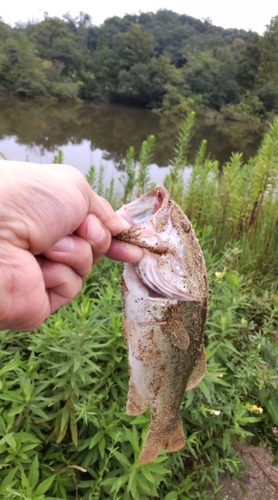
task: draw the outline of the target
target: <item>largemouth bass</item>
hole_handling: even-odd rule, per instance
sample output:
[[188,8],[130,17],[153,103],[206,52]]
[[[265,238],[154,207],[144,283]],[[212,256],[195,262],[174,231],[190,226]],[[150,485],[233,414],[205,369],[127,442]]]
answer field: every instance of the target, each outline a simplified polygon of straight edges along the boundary
[[143,259],[137,263],[126,263],[122,279],[123,325],[125,340],[128,350],[130,378],[126,410],[128,415],[139,415],[151,406],[151,424],[138,461],[143,464],[155,459],[161,450],[176,451],[183,447],[185,443],[180,407],[185,391],[195,387],[204,376],[206,369],[203,335],[206,316],[208,290],[205,261],[199,244],[189,220],[178,205],[170,199],[165,187],[157,186],[136,200],[122,207],[117,213],[131,224],[131,228],[117,235],[117,239],[137,245],[145,249]]

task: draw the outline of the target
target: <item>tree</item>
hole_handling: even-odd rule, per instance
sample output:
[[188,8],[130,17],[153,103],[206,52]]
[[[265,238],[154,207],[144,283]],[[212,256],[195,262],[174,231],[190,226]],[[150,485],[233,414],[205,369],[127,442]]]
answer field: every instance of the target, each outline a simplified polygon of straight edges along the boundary
[[259,85],[263,85],[266,83],[271,81],[274,85],[278,85],[278,16],[272,18],[270,24],[267,28],[261,41],[260,60],[259,69],[258,67],[257,84]]
[[141,62],[133,65],[129,71],[125,70],[121,70],[119,74],[119,80],[116,95],[116,99],[121,101],[148,107],[152,108],[160,106],[167,89],[167,84],[177,85],[181,80],[181,75],[177,69],[170,63],[169,57],[165,56],[162,56],[158,58],[153,58],[146,64]]
[[128,32],[115,36],[113,43],[113,47],[116,53],[120,63],[120,68],[128,70],[135,64],[147,64],[154,54],[154,37],[146,31],[139,25],[133,24]]
[[236,79],[239,85],[244,91],[249,90],[253,90],[256,84],[261,57],[261,37],[255,33],[252,38],[248,43],[244,45],[241,52],[241,56],[238,62]]
[[72,29],[72,22],[66,21],[56,18],[45,18],[45,20],[34,25],[33,24],[29,24],[26,29],[27,35],[37,48],[39,56],[44,60],[50,61],[59,68],[62,75],[68,77],[80,71],[83,65],[84,55],[79,45],[80,39],[78,32]]
[[271,111],[278,112],[278,87],[275,83],[270,81],[266,83],[262,86],[258,88],[257,92],[256,92],[260,100],[263,104],[265,109],[267,112]]
[[4,57],[2,61],[2,78],[5,83],[6,89],[25,96],[44,95],[48,94],[48,87],[43,67],[42,62],[38,56],[35,47],[33,46],[25,35],[21,34],[19,36],[12,38],[8,38],[3,46]]
[[88,57],[86,62],[87,80],[87,87],[82,91],[86,92],[87,97],[103,100],[109,100],[116,89],[118,81],[118,75],[120,67],[118,58],[116,53],[113,49],[109,48],[108,44],[103,34],[99,36],[96,50]]
[[201,95],[204,104],[214,109],[219,111],[222,105],[232,103],[237,103],[239,100],[239,89],[234,77],[236,70],[232,54],[226,48],[215,52],[209,51],[196,54],[191,54],[188,60],[188,64],[184,68],[185,81],[190,87],[193,94]]
[[0,17],[0,41],[4,41],[11,36],[12,30],[12,28],[8,25],[3,22]]

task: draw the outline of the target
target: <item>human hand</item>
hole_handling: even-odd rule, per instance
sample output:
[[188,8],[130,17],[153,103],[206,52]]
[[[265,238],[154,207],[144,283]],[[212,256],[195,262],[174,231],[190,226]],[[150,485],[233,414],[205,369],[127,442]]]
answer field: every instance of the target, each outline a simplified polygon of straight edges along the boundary
[[129,227],[128,223],[117,216],[107,201],[93,192],[83,176],[77,169],[64,165],[42,165],[20,162],[0,161],[0,329],[15,329],[30,330],[38,326],[54,311],[71,300],[81,289],[83,280],[87,275],[93,263],[98,262],[102,256],[108,253],[109,257],[118,260],[133,262],[140,260],[142,256],[142,249],[117,241],[111,240],[112,236]]

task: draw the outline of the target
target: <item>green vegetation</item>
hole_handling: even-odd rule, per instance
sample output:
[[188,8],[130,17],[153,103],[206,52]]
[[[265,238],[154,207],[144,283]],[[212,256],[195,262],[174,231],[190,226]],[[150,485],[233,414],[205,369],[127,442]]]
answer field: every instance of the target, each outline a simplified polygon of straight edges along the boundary
[[93,25],[89,15],[82,13],[74,20],[67,14],[61,19],[46,16],[42,22],[19,25],[12,29],[0,19],[0,91],[28,97],[39,96],[51,96],[61,100],[70,99],[91,99],[96,101],[117,102],[156,109],[166,114],[183,114],[194,110],[201,114],[210,110],[222,113],[224,117],[245,121],[250,117],[265,118],[278,111],[278,28],[278,15],[272,19],[263,36],[237,29],[225,29],[214,26],[207,20],[202,21],[185,15],[179,15],[171,11],[161,10],[156,13],[146,13],[109,18],[99,28]]
[[[137,461],[149,420],[148,414],[134,418],[125,415],[128,375],[126,351],[121,330],[121,302],[119,284],[122,267],[119,263],[105,259],[92,269],[82,291],[73,302],[53,315],[35,332],[0,332],[0,401],[0,495],[3,500],[60,500],[100,500],[104,499],[145,500],[211,499],[219,489],[219,481],[224,473],[238,474],[239,462],[233,446],[249,437],[255,445],[260,440],[270,446],[278,460],[277,442],[272,430],[278,423],[278,341],[277,337],[278,315],[278,217],[277,204],[278,182],[278,118],[265,136],[256,157],[243,164],[241,154],[234,154],[222,168],[206,154],[206,141],[202,142],[196,156],[190,181],[186,186],[181,181],[194,119],[191,113],[181,130],[175,149],[175,157],[165,185],[193,222],[206,258],[210,287],[210,307],[206,331],[207,375],[197,388],[187,393],[181,408],[187,441],[186,447],[179,452],[170,454],[163,453],[152,463],[140,466]],[[133,147],[128,151],[122,180],[124,188],[123,194],[116,193],[112,183],[105,192],[102,185],[104,170],[98,175],[92,166],[87,178],[92,187],[108,198],[115,208],[128,201],[150,187],[148,169],[155,138],[151,136],[142,145],[139,165],[135,163]],[[61,151],[53,160],[62,161]]]

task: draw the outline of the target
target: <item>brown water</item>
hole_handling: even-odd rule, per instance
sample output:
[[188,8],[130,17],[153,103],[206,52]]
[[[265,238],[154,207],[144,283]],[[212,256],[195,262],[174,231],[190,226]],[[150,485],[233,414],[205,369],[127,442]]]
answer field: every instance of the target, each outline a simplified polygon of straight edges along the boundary
[[[105,167],[107,183],[113,177],[117,180],[121,174],[123,159],[129,147],[134,146],[138,157],[141,144],[150,134],[155,135],[156,141],[151,170],[152,180],[158,183],[162,182],[173,154],[173,150],[182,120],[161,117],[149,111],[116,105],[96,105],[90,102],[78,105],[69,103],[54,103],[50,101],[22,100],[9,98],[0,100],[0,154],[11,160],[26,160],[44,163],[52,162],[53,157],[59,148],[63,150],[64,162],[79,168],[84,174],[93,163],[98,168],[102,163]],[[189,163],[193,161],[195,154],[202,139],[207,139],[211,157],[217,159],[222,164],[229,159],[232,152],[241,151],[246,159],[256,153],[264,131],[256,125],[225,121],[220,122],[197,120],[195,125],[189,153]]]

